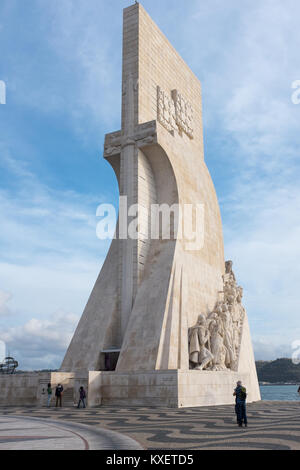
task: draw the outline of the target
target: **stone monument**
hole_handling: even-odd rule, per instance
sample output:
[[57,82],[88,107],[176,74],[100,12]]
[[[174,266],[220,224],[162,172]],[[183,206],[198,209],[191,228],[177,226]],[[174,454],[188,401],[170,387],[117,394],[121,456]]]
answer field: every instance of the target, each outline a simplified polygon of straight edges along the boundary
[[[89,389],[89,405],[107,404],[144,406],[153,405],[181,407],[233,403],[233,389],[237,380],[242,380],[248,390],[248,401],[260,401],[260,396],[247,316],[242,304],[243,289],[237,285],[230,261],[225,266],[221,216],[215,190],[204,160],[200,82],[158,28],[139,3],[124,9],[123,53],[122,130],[106,135],[103,156],[111,165],[117,177],[120,191],[120,214],[125,200],[129,211],[128,227],[134,216],[130,209],[136,205],[145,209],[138,211],[136,221],[136,237],[129,237],[120,219],[108,254],[64,359],[59,374],[60,381],[79,376],[86,377]],[[180,235],[180,227],[170,217],[169,237],[164,237],[157,217],[152,221],[153,206],[159,215],[160,208],[197,207],[200,214],[202,233],[196,244],[184,233]],[[154,229],[157,229],[158,237],[150,236]]]

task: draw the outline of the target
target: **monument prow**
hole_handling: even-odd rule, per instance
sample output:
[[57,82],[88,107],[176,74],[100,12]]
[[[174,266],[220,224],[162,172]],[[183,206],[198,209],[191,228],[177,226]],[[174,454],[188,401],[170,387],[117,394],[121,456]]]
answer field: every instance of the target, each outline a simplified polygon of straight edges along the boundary
[[[118,179],[120,195],[127,198],[127,207],[142,206],[144,210],[138,213],[137,236],[131,239],[120,234],[120,220],[117,229],[117,237],[113,240],[107,257],[76,330],[61,367],[61,372],[89,371],[89,406],[102,404],[139,405],[153,404],[173,406],[193,406],[233,403],[232,391],[236,381],[241,378],[248,389],[248,401],[260,400],[254,360],[246,312],[242,306],[242,289],[237,285],[230,262],[225,265],[221,216],[215,190],[204,160],[201,91],[200,82],[139,3],[124,9],[123,49],[122,129],[105,136],[104,156],[111,165]],[[152,207],[180,207],[179,212],[187,207],[197,208],[201,222],[201,236],[194,241],[178,225],[169,223],[170,238],[164,237],[158,219],[152,220]],[[152,237],[153,230],[159,233],[158,237]]]

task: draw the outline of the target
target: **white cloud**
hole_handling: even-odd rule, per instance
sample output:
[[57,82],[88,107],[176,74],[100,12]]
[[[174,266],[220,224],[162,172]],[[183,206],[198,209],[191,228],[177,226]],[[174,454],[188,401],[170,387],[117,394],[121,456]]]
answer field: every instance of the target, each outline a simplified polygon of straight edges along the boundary
[[59,309],[71,310],[78,314],[82,311],[103,262],[109,245],[109,241],[99,241],[96,236],[96,210],[98,203],[106,201],[106,197],[102,197],[102,201],[93,196],[66,190],[55,190],[43,184],[30,172],[10,156],[6,161],[14,177],[14,192],[7,189],[0,189],[0,241],[2,248],[2,254],[0,262],[0,281],[1,289],[15,294],[11,302],[15,315],[15,321],[20,322],[30,315],[38,315],[44,317]]
[[[90,144],[91,139],[99,138],[99,128],[104,127],[111,131],[120,126],[121,96],[120,82],[121,78],[121,54],[122,48],[120,34],[122,13],[119,9],[119,21],[110,22],[111,14],[116,8],[107,2],[92,0],[85,2],[69,0],[53,0],[47,3],[36,0],[32,21],[37,34],[42,38],[39,48],[34,48],[31,54],[17,56],[10,88],[15,100],[44,114],[55,114],[58,120],[62,118],[83,141]],[[114,44],[119,37],[117,50]]]
[[1,331],[0,335],[0,339],[6,343],[7,348],[19,363],[19,368],[23,370],[31,369],[50,368],[59,368],[65,352],[68,346],[79,319],[79,316],[70,313],[60,312],[45,320],[33,318],[21,326],[7,328]]
[[0,317],[3,316],[7,316],[11,314],[11,311],[8,305],[7,305],[8,303],[11,299],[11,294],[0,289]]
[[[205,3],[197,0],[192,3],[188,20],[178,25],[184,31],[189,47],[185,48],[185,57],[201,79],[203,88],[205,132],[215,137],[217,154],[207,161],[210,166],[217,164],[224,176],[219,176],[221,183],[217,188],[220,198],[224,228],[226,259],[233,259],[238,279],[245,289],[245,301],[248,311],[256,352],[260,355],[275,356],[291,350],[289,345],[300,336],[299,314],[300,302],[298,294],[300,250],[299,246],[300,228],[299,214],[300,204],[299,175],[300,121],[300,107],[291,103],[291,83],[299,77],[299,59],[300,37],[298,23],[300,4],[294,0],[280,1],[245,1],[239,9],[236,1],[226,2],[226,7],[218,0]],[[206,152],[212,154],[206,143]],[[179,33],[180,41],[184,35]]]
[[[283,2],[279,0],[253,1],[245,1],[242,5],[238,5],[236,0],[226,1],[226,6],[218,0],[213,0],[204,4],[201,0],[191,2],[189,17],[178,24],[178,46],[184,48],[185,57],[202,81],[203,89],[205,129],[209,132],[213,132],[218,139],[221,133],[225,138],[233,140],[234,146],[231,157],[234,161],[227,164],[237,166],[238,171],[250,165],[257,165],[258,169],[266,171],[273,168],[282,169],[289,159],[297,157],[300,142],[299,123],[299,108],[291,103],[291,85],[294,80],[299,79],[298,54],[300,43],[298,20],[300,9],[299,2],[292,0]],[[218,158],[223,159],[222,151]]]
[[293,350],[290,344],[282,344],[279,340],[279,342],[267,340],[260,339],[255,341],[254,339],[253,344],[255,352],[255,360],[274,360],[280,358],[291,358]]
[[251,322],[253,338],[257,340],[268,341],[274,345],[274,352],[281,343],[290,344],[296,339],[300,338],[300,327],[299,320],[300,300],[298,290],[300,271],[299,261],[300,255],[300,222],[299,218],[300,202],[300,188],[291,186],[289,190],[281,189],[271,189],[267,184],[265,188],[245,188],[235,195],[240,194],[240,198],[237,202],[231,201],[226,209],[233,212],[225,226],[225,243],[227,258],[234,259],[234,265],[239,281],[245,288],[245,300]]

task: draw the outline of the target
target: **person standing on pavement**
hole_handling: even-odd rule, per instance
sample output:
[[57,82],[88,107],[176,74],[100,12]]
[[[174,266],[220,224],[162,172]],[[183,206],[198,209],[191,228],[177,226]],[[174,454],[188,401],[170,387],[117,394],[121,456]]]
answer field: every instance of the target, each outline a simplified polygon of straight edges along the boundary
[[81,401],[83,405],[83,408],[86,408],[86,402],[85,404],[86,396],[86,392],[82,386],[81,386],[79,390],[79,394],[80,396],[77,408],[80,408]]
[[243,421],[246,428],[248,424],[248,422],[246,412],[246,396],[247,398],[246,388],[244,387],[243,386],[241,381],[237,381],[237,386],[234,391],[233,396],[237,397],[236,398],[236,406],[237,422],[240,428],[243,424]]
[[58,405],[58,401],[60,405],[61,408],[62,406],[62,400],[63,390],[63,386],[60,384],[58,384],[58,387],[57,385],[55,393],[56,399],[56,408]]

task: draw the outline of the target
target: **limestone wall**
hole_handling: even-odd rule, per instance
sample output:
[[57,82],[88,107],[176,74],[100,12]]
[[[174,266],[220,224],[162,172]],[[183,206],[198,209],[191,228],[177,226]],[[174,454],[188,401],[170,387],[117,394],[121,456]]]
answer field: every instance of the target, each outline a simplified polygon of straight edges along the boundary
[[52,372],[51,375],[51,382],[54,387],[59,384],[63,385],[64,389],[64,390],[75,387],[74,386],[75,377],[75,373],[69,372]]
[[89,394],[88,397],[88,403],[90,407],[96,407],[101,405],[102,404],[102,400],[101,385],[102,375],[101,377],[102,372],[96,371],[91,371],[89,372],[88,385]]
[[233,392],[239,379],[246,386],[248,395],[247,403],[260,400],[260,397],[256,397],[251,387],[251,379],[249,373],[240,373],[228,371],[199,371],[192,370],[188,371],[178,371],[178,407],[209,406],[235,404],[235,398]]
[[1,406],[37,406],[43,403],[46,396],[45,390],[46,392],[47,385],[50,381],[50,373],[23,373],[25,374],[3,375],[0,376],[0,388]]
[[96,372],[90,372],[89,377],[89,407],[102,405],[125,406],[160,406],[177,407],[177,371],[154,372],[136,373]]
[[88,394],[89,396],[88,389],[88,373],[89,372],[86,371],[82,372],[77,372],[73,382],[73,400],[75,404],[78,403],[79,399],[79,390],[81,386],[83,386],[87,394],[87,404],[88,402]]
[[192,407],[235,404],[233,393],[237,381],[241,380],[246,387],[248,395],[247,403],[260,400],[255,390],[249,373],[242,373],[226,371],[184,371],[171,370],[167,371],[157,371],[141,373],[89,372],[89,406],[94,407],[102,405],[123,406]]
[[256,368],[254,355],[252,345],[249,324],[247,314],[245,316],[242,334],[239,361],[238,370],[239,372],[248,371],[249,373],[245,385],[247,389],[249,398],[254,401],[261,400],[260,390],[258,380]]
[[[134,112],[135,125],[156,121],[156,133],[157,143],[151,144],[143,148],[139,156],[140,166],[148,160],[147,166],[152,168],[151,174],[147,171],[145,180],[149,187],[155,187],[158,204],[197,204],[203,208],[204,218],[201,228],[204,232],[202,248],[191,249],[187,239],[177,240],[175,249],[169,242],[169,249],[164,242],[159,244],[151,240],[145,267],[129,319],[117,368],[120,373],[132,370],[175,369],[190,368],[185,354],[186,328],[196,324],[199,313],[207,314],[212,311],[223,287],[222,276],[224,272],[224,254],[221,218],[215,190],[207,168],[204,161],[202,127],[201,87],[200,82],[152,20],[141,5],[134,5],[124,10],[123,63],[123,84],[133,76],[135,85]],[[172,93],[177,90],[184,100],[193,105],[193,137],[189,136],[174,125],[171,131],[160,116],[159,94],[158,88],[162,90],[166,99],[163,109],[168,101],[172,101]],[[126,104],[127,95],[123,89],[123,128],[125,125]],[[169,163],[161,167],[161,162],[165,160]],[[171,286],[172,279],[180,279]],[[170,118],[172,111],[164,117]],[[180,342],[179,351],[174,353]]]
[[77,389],[82,385],[87,388],[87,374],[83,374],[77,373],[77,376],[73,373],[49,372],[37,372],[39,373],[28,372],[28,373],[9,375],[0,375],[0,395],[1,399],[0,406],[37,406],[42,407],[47,405],[47,386],[50,382],[53,390],[52,401],[52,405],[54,400],[54,390],[58,383],[62,384],[64,388],[64,398],[63,402],[64,406],[73,406],[73,403],[77,401],[78,397]]
[[138,280],[137,284],[142,278],[148,258],[151,245],[151,240],[148,235],[151,224],[151,204],[157,204],[157,193],[155,179],[153,171],[149,161],[143,152],[139,150],[138,159],[138,198],[139,204],[147,210],[148,214],[140,214],[139,219],[139,229],[137,249],[138,249],[137,258],[138,267],[137,270]]

